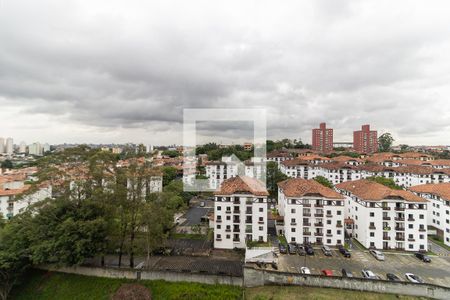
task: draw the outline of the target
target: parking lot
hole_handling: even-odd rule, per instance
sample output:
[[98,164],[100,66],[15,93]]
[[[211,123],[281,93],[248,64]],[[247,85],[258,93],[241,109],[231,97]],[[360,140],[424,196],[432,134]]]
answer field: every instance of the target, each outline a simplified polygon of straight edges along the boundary
[[450,287],[450,257],[445,257],[431,256],[433,262],[429,263],[425,263],[408,253],[391,253],[385,252],[385,261],[377,261],[368,251],[356,250],[351,250],[352,258],[344,258],[336,249],[332,249],[332,256],[328,257],[324,255],[320,247],[314,247],[315,251],[315,256],[306,256],[283,254],[279,254],[278,267],[278,271],[291,272],[299,272],[300,268],[305,266],[310,269],[312,274],[320,274],[322,269],[328,269],[332,270],[334,276],[341,276],[341,270],[344,268],[352,273],[357,277],[362,277],[361,270],[368,269],[372,271],[382,279],[386,279],[386,273],[393,273],[403,280],[406,280],[404,273],[413,273],[421,277],[425,282]]

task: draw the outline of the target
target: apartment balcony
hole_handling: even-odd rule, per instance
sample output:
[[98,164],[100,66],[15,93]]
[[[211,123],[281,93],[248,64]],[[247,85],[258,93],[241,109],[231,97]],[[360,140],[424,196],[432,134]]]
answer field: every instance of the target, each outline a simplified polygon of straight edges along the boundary
[[220,238],[216,238],[216,241],[222,241],[222,239]]
[[324,226],[323,223],[315,223],[314,226],[319,227],[323,227]]
[[222,219],[217,219],[216,221],[217,223],[221,223],[222,221]]
[[391,240],[391,237],[387,236],[383,236],[383,240]]
[[385,227],[384,226],[383,231],[390,231],[391,229],[391,227]]
[[332,234],[327,233],[326,236],[328,237],[332,237],[334,235]]
[[382,207],[382,210],[391,210],[391,208],[389,207]]
[[309,223],[303,223],[303,226],[311,226],[311,223],[307,222]]
[[303,232],[303,235],[307,236],[311,236],[311,232]]
[[419,232],[426,232],[426,229],[424,228],[419,228]]
[[405,228],[403,227],[395,227],[395,230],[398,231],[405,231]]
[[233,223],[240,223],[240,219],[235,219],[234,218]]
[[311,207],[311,204],[303,204],[303,207]]
[[321,218],[325,215],[321,214],[314,214],[315,217],[319,217]]
[[375,230],[377,228],[374,226],[369,226],[370,231],[371,230]]
[[404,211],[405,209],[405,207],[395,207],[395,210],[398,211]]
[[258,224],[264,224],[264,221],[258,221]]
[[334,216],[331,214],[327,214],[326,217],[328,218],[332,218]]
[[395,221],[397,221],[404,222],[405,220],[405,218],[399,217],[395,217]]
[[233,238],[233,242],[240,242],[240,239],[238,238]]
[[252,223],[252,219],[246,219],[245,223],[250,224]]
[[251,209],[247,209],[246,212],[246,214],[252,214],[252,210]]
[[394,238],[397,240],[395,241],[405,241],[405,237],[398,236]]
[[317,236],[323,236],[323,232],[315,232],[314,235]]
[[235,210],[234,209],[233,214],[240,214],[240,210]]
[[252,233],[252,228],[246,228],[245,232],[248,233]]
[[383,216],[383,220],[386,221],[392,220],[391,219],[391,217],[385,216]]
[[342,228],[343,226],[343,225],[339,223],[337,224],[336,225],[337,228]]
[[323,208],[325,206],[322,204],[315,204],[315,207]]
[[240,231],[240,229],[238,228],[233,228],[233,232],[235,232],[239,233]]
[[231,232],[231,229],[225,229],[225,232]]
[[226,214],[231,214],[231,210],[226,210]]
[[311,217],[311,213],[303,213],[303,216],[306,217]]
[[416,220],[413,218],[408,218],[408,222],[413,222]]
[[416,240],[413,238],[408,238],[409,243],[410,242],[414,242]]
[[296,226],[298,224],[295,222],[291,222],[290,225],[292,226]]

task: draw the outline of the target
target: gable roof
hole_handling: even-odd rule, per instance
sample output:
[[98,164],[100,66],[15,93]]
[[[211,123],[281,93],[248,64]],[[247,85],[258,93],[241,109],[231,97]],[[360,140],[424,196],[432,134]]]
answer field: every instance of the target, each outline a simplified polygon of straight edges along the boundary
[[433,194],[438,196],[446,200],[450,200],[450,183],[440,183],[436,184],[426,184],[414,186],[409,188],[409,190],[418,193],[424,193]]
[[262,182],[254,178],[246,176],[236,176],[238,177],[233,177],[226,180],[222,183],[220,188],[215,193],[215,195],[222,195],[243,194],[252,194],[258,196],[268,196],[269,194],[266,189]]
[[336,188],[347,191],[351,193],[359,198],[363,200],[372,200],[395,199],[401,199],[406,201],[415,202],[427,202],[426,200],[416,195],[411,192],[402,190],[395,190],[378,183],[369,180],[363,179],[361,180],[344,182],[337,185],[336,184]]
[[278,183],[278,186],[282,189],[285,196],[288,197],[316,196],[319,195],[324,198],[337,199],[345,199],[342,195],[333,190],[322,185],[314,180],[307,180],[299,178],[291,178]]

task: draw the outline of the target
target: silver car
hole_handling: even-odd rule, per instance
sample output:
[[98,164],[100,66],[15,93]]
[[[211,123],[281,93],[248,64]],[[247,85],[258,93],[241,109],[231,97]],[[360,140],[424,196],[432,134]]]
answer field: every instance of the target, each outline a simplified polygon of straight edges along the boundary
[[371,250],[369,251],[377,260],[382,261],[386,260],[384,255],[381,251],[375,250]]

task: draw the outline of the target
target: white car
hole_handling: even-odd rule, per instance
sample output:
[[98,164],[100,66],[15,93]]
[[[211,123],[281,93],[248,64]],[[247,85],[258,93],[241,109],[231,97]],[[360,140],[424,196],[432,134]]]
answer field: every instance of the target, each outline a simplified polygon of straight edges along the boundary
[[362,274],[364,278],[371,279],[378,279],[380,278],[376,275],[370,270],[364,269],[363,271],[362,269]]
[[300,269],[302,274],[311,274],[311,272],[309,268],[307,267],[301,267],[301,269]]
[[411,282],[416,283],[424,283],[424,281],[418,276],[412,273],[405,273],[405,277]]
[[375,250],[370,250],[369,252],[378,260],[383,261],[385,260],[385,256],[384,255],[381,251]]

